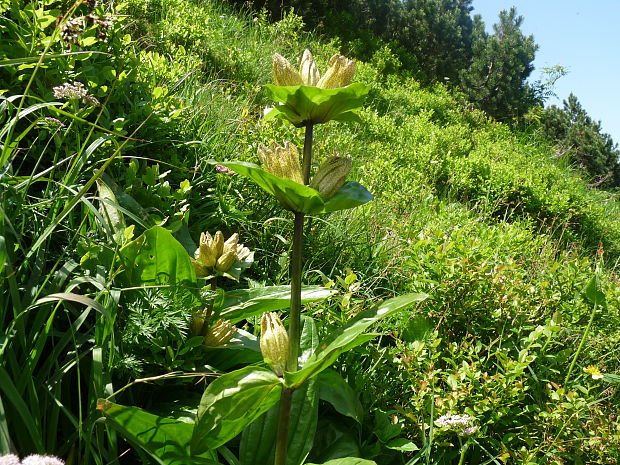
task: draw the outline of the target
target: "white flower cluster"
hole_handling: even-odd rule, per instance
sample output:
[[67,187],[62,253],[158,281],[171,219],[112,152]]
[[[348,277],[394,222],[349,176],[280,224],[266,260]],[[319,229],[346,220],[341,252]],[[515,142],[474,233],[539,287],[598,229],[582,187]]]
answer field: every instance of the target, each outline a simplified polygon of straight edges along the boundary
[[79,100],[92,106],[99,106],[100,102],[93,96],[88,94],[88,90],[83,83],[76,81],[72,83],[65,83],[60,86],[53,87],[54,97],[61,100],[70,100],[74,99]]
[[64,461],[56,457],[52,456],[44,456],[36,454],[30,455],[26,457],[21,461],[17,455],[11,454],[6,455],[0,455],[0,465],[64,465]]
[[478,426],[472,425],[472,417],[466,414],[464,415],[458,415],[448,414],[440,417],[435,421],[436,425],[447,429],[457,431],[460,436],[470,436],[478,431]]

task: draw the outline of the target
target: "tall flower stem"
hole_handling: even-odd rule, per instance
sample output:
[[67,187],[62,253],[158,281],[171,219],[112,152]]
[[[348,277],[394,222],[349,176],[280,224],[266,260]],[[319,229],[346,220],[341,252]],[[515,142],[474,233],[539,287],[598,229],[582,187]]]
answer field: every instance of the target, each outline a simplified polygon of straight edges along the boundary
[[[289,338],[289,345],[287,367],[287,371],[292,372],[298,370],[298,363],[300,336],[301,293],[303,262],[304,230],[305,214],[300,212],[295,212],[291,260],[290,265],[291,292],[288,334]],[[286,465],[286,460],[288,441],[288,433],[293,391],[292,389],[284,389],[281,396],[278,425],[275,460],[274,465]],[[308,124],[305,128],[305,133],[302,168],[304,180],[304,184],[309,185],[312,158],[313,124]]]

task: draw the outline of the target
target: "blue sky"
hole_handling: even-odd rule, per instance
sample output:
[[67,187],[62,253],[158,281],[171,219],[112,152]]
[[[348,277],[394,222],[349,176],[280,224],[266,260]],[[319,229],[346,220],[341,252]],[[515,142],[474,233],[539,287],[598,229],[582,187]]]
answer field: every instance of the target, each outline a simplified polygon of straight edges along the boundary
[[591,2],[580,0],[473,0],[474,14],[480,14],[489,31],[497,20],[500,11],[515,6],[524,19],[521,29],[527,34],[533,34],[539,47],[535,62],[536,70],[531,74],[534,80],[540,78],[541,68],[558,64],[568,68],[568,74],[556,82],[555,89],[559,99],[551,99],[547,104],[560,104],[572,92],[576,95],[582,105],[593,119],[601,121],[603,130],[611,135],[616,143],[620,143],[620,0],[596,0]]

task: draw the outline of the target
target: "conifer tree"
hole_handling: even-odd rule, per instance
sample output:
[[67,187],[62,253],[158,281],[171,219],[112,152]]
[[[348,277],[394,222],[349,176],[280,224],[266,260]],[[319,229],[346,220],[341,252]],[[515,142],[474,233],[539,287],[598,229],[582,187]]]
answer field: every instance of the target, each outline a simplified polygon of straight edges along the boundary
[[533,62],[537,48],[532,35],[526,37],[520,29],[524,17],[518,15],[514,7],[509,11],[504,10],[500,13],[499,22],[493,26],[495,32],[490,35],[485,32],[483,22],[477,16],[474,24],[473,59],[469,67],[460,73],[461,88],[470,100],[491,115],[501,120],[522,116],[535,103],[535,91],[526,81],[533,70]]
[[550,140],[559,144],[566,152],[572,163],[584,171],[591,179],[593,185],[604,187],[620,187],[620,167],[619,162],[620,152],[610,136],[602,131],[600,122],[594,121],[580,103],[575,95],[571,94],[567,100],[563,100],[563,108],[554,105],[546,109],[541,121],[546,137]]

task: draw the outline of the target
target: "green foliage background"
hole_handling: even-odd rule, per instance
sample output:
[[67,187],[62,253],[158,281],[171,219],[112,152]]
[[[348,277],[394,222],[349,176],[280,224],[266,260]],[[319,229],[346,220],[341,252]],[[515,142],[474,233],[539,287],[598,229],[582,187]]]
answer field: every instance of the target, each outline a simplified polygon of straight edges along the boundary
[[[326,303],[307,305],[321,333],[344,323],[377,300],[410,290],[431,295],[415,314],[392,318],[375,329],[385,335],[339,358],[336,366],[362,404],[357,413],[339,411],[329,392],[321,396],[320,431],[308,458],[317,464],[351,454],[383,463],[458,463],[458,436],[434,426],[433,419],[448,413],[468,413],[481,429],[468,453],[470,463],[611,463],[620,453],[616,406],[620,401],[617,384],[592,378],[580,369],[594,364],[606,375],[620,372],[618,259],[620,255],[620,214],[615,193],[589,187],[591,180],[543,136],[581,146],[562,118],[572,114],[596,138],[600,132],[575,103],[550,111],[526,128],[501,124],[469,103],[473,95],[433,81],[434,73],[480,80],[480,64],[427,56],[434,45],[411,39],[411,49],[377,32],[346,38],[348,8],[336,17],[345,38],[323,39],[303,31],[304,19],[290,13],[273,23],[264,12],[237,12],[218,1],[150,0],[95,7],[83,4],[72,14],[111,16],[113,24],[102,39],[94,25],[78,44],[65,44],[54,31],[56,18],[71,7],[63,2],[12,1],[0,18],[4,39],[0,71],[2,142],[0,173],[0,449],[59,454],[71,463],[112,463],[127,449],[121,439],[99,422],[94,399],[110,396],[135,378],[167,376],[128,386],[114,400],[179,418],[194,418],[202,374],[258,361],[243,351],[230,360],[200,346],[186,331],[192,311],[207,299],[191,289],[142,289],[140,279],[118,267],[125,246],[149,228],[160,224],[191,254],[201,231],[238,232],[257,260],[242,283],[227,285],[227,290],[287,283],[291,220],[276,202],[241,177],[217,174],[209,159],[255,161],[256,144],[283,136],[301,146],[302,133],[291,127],[262,123],[268,100],[261,86],[271,82],[271,54],[277,51],[294,62],[307,46],[325,70],[329,56],[347,47],[360,56],[356,81],[373,86],[359,126],[343,123],[316,128],[317,164],[336,153],[354,159],[352,178],[367,186],[377,200],[357,210],[314,220],[307,242],[306,284],[325,284],[341,292]],[[523,114],[509,106],[527,102],[525,82],[535,45],[518,32],[518,18],[508,12],[504,26],[524,48],[522,60],[506,61],[505,72],[516,75],[510,99],[496,102],[486,95],[493,116]],[[475,53],[466,40],[480,25],[467,19],[469,2],[455,2],[436,27],[445,30],[467,59]],[[565,384],[566,371],[593,309],[581,293],[598,266],[607,306],[595,309],[592,329],[571,380]],[[103,105],[78,107],[54,100],[52,86],[80,80]],[[502,47],[490,35],[477,44],[483,56],[502,56]],[[120,458],[121,463],[151,463],[138,447]],[[612,163],[610,141],[595,158]],[[121,212],[126,224],[121,229],[105,204]],[[238,324],[251,335],[258,333],[253,319]],[[375,29],[392,10],[377,9]],[[417,2],[404,2],[411,16],[421,11]],[[49,44],[48,57],[37,67],[34,63]],[[401,438],[420,450],[399,447]],[[46,117],[56,117],[65,127],[54,126]],[[433,12],[446,2],[427,2]],[[167,377],[179,370],[193,377]],[[104,181],[110,191],[97,187],[96,178]],[[595,164],[592,174],[609,172]],[[182,280],[195,279],[189,269]]]

